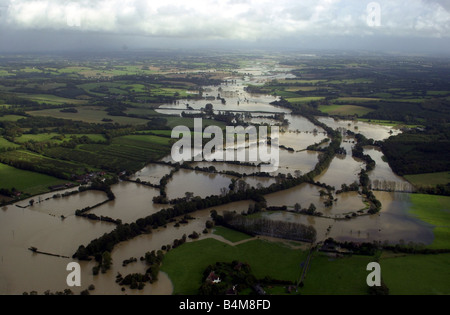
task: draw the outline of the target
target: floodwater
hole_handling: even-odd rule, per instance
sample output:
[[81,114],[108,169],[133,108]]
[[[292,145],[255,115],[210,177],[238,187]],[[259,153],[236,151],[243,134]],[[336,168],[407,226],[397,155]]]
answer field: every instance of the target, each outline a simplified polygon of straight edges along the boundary
[[362,197],[356,192],[351,192],[340,194],[335,197],[339,200],[330,208],[326,208],[323,203],[328,199],[325,197],[320,197],[320,191],[323,190],[321,187],[305,183],[299,186],[283,191],[271,194],[266,196],[268,206],[288,206],[290,211],[294,209],[295,204],[299,203],[303,209],[305,208],[309,208],[310,204],[314,204],[317,208],[317,212],[322,212],[324,216],[336,218],[345,217],[344,215],[364,209],[366,207],[362,200]]
[[[31,198],[36,202],[28,208],[31,210],[59,217],[63,216],[68,217],[75,214],[75,210],[80,210],[86,208],[86,207],[95,205],[107,200],[107,196],[104,192],[96,191],[86,191],[74,195],[66,196],[68,197],[52,198],[46,201],[44,197]],[[26,205],[27,201],[29,205],[29,200],[24,200],[23,204]],[[58,192],[53,194],[59,194]]]
[[30,209],[21,209],[14,206],[8,206],[0,210],[0,253],[1,257],[0,268],[0,294],[21,294],[25,291],[37,290],[42,293],[46,290],[63,290],[67,288],[66,281],[67,274],[66,267],[71,260],[67,259],[35,254],[27,249],[33,246],[44,252],[71,257],[75,252],[80,244],[86,244],[98,237],[113,230],[115,226],[108,223],[90,221],[86,219],[73,216],[63,219]]
[[[383,210],[378,214],[361,216],[354,219],[346,220],[337,220],[331,219],[284,212],[266,213],[262,214],[263,216],[273,220],[282,220],[296,222],[312,226],[317,230],[317,241],[323,241],[330,237],[340,241],[348,241],[369,242],[376,241],[385,242],[393,244],[404,242],[406,244],[410,242],[428,245],[432,243],[434,239],[433,230],[432,226],[417,219],[408,213],[411,206],[410,199],[410,195],[405,193],[383,192],[375,192],[376,197],[383,203]],[[331,227],[330,233],[326,230]]]
[[121,182],[112,186],[112,191],[115,195],[116,199],[90,211],[98,216],[102,216],[109,217],[113,219],[121,219],[123,223],[130,223],[134,222],[140,218],[143,218],[162,210],[162,206],[153,203],[153,198],[159,196],[160,194],[159,190],[154,188],[130,182]]
[[221,188],[228,188],[232,181],[233,177],[220,174],[212,174],[203,172],[181,169],[174,174],[172,178],[168,183],[166,187],[167,196],[170,199],[184,198],[186,192],[190,192],[194,194],[194,196],[199,196],[203,198],[213,195],[221,195]]
[[342,128],[357,133],[363,134],[366,138],[376,140],[385,140],[391,136],[400,134],[401,131],[392,127],[385,126],[367,123],[366,122],[347,120],[343,120],[327,117],[318,117],[318,120],[323,123],[334,129]]
[[353,139],[349,137],[346,137],[341,145],[348,153],[345,155],[336,156],[332,161],[328,169],[322,173],[322,174],[315,178],[316,181],[330,185],[335,187],[338,191],[343,183],[349,185],[355,182],[359,183],[359,175],[358,175],[365,166],[364,162],[356,158],[352,157]]
[[170,173],[173,168],[167,165],[157,164],[150,164],[130,177],[131,180],[135,180],[139,179],[142,181],[148,182],[154,185],[159,185],[161,180],[165,175]]
[[[32,245],[42,251],[71,257],[80,245],[86,245],[92,240],[112,231],[116,226],[109,223],[93,221],[73,215],[76,210],[95,205],[106,200],[106,194],[99,192],[90,191],[64,198],[50,199],[55,193],[45,194],[34,198],[35,204],[25,209],[14,206],[3,207],[0,211],[0,294],[20,294],[25,291],[61,291],[66,289],[67,265],[72,260],[33,253],[27,249]],[[363,216],[350,220],[339,220],[347,215],[365,208],[362,198],[358,193],[352,192],[336,195],[337,201],[330,209],[324,206],[325,198],[320,197],[320,187],[308,184],[265,196],[269,206],[288,206],[291,210],[297,202],[305,209],[312,203],[327,217],[315,217],[285,212],[266,212],[259,215],[272,219],[298,222],[312,226],[317,230],[319,241],[332,237],[338,240],[360,241],[417,242],[429,244],[433,241],[432,227],[407,214],[411,204],[408,193],[374,192],[384,206],[380,214]],[[317,143],[326,138],[324,131],[301,116],[291,115],[289,110],[270,105],[277,97],[269,95],[254,95],[244,91],[247,84],[263,84],[266,80],[287,78],[286,68],[256,62],[241,72],[243,79],[216,87],[205,87],[204,96],[212,100],[181,101],[177,104],[165,104],[157,112],[180,115],[189,106],[198,112],[208,102],[212,103],[215,110],[249,112],[262,117],[252,118],[251,122],[274,123],[269,116],[275,113],[284,113],[289,125],[281,127],[287,132],[280,134],[280,144],[293,148],[296,152],[280,149],[280,169],[272,175],[311,171],[318,162],[319,153],[305,150],[307,146]],[[160,273],[158,282],[140,291],[127,289],[124,293],[115,282],[116,274],[144,273],[147,268],[139,258],[149,251],[156,250],[195,231],[201,233],[210,217],[211,208],[191,214],[195,219],[176,228],[173,223],[147,234],[117,245],[112,252],[113,263],[112,270],[94,277],[91,272],[96,262],[80,262],[82,274],[82,288],[72,290],[77,293],[94,283],[96,290],[91,294],[171,294],[174,288],[167,274]],[[121,182],[111,187],[117,199],[95,209],[91,212],[130,223],[161,210],[163,205],[153,205],[152,198],[159,195],[159,190],[144,185],[128,182]],[[234,177],[182,169],[174,174],[166,187],[169,199],[185,197],[186,191],[202,197],[220,194],[223,189],[228,187]],[[350,184],[358,180],[357,175],[364,164],[351,156],[352,142],[350,137],[342,145],[347,149],[347,155],[334,158],[328,169],[315,180],[340,188],[343,183]],[[365,123],[322,117],[318,119],[333,128],[341,128],[359,132],[375,140],[381,140],[400,132],[392,128]],[[373,148],[366,148],[366,153],[371,155],[377,164],[376,169],[369,174],[373,185],[377,180],[383,188],[384,181],[396,182],[396,188],[405,187],[405,181],[393,173],[388,164],[382,160],[382,153]],[[151,163],[131,178],[158,184],[160,179],[171,171],[173,167]],[[244,175],[258,172],[260,168],[223,163],[194,162],[193,166],[205,167],[214,166],[220,171],[234,171]],[[252,201],[243,201],[214,208],[220,213],[227,211],[243,212],[247,210]],[[251,186],[269,186],[276,182],[275,178],[245,177],[245,181]],[[139,261],[123,267],[121,262],[133,256]],[[21,207],[29,205],[29,199],[18,203]],[[216,98],[220,95],[226,99],[226,105]],[[206,233],[200,238],[217,237]],[[162,161],[173,161],[168,155]]]
[[369,154],[376,163],[376,167],[373,171],[369,172],[369,176],[373,189],[380,190],[387,190],[405,192],[414,192],[414,187],[402,177],[395,174],[390,167],[388,163],[383,160],[383,153],[379,148],[375,147],[366,147],[364,150],[365,154]]

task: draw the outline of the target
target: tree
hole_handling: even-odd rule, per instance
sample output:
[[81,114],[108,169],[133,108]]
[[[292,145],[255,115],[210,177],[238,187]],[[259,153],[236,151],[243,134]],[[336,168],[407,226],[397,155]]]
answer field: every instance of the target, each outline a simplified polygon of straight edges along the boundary
[[29,201],[29,205],[32,206],[34,205],[35,201],[36,200],[32,199]]
[[298,203],[296,203],[294,207],[295,212],[300,212],[301,210],[301,205]]
[[308,209],[308,214],[312,215],[315,214],[317,208],[316,207],[312,202]]

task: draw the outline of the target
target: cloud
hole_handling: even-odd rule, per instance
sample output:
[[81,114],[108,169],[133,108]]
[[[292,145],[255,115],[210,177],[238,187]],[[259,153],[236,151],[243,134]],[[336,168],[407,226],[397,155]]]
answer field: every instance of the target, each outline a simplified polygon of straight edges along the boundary
[[450,37],[450,10],[446,0],[381,0],[377,2],[381,5],[381,26],[376,28],[370,27],[367,23],[367,4],[371,1],[351,0],[190,0],[78,0],[11,0],[5,1],[1,24],[5,27],[22,30],[73,30],[81,32],[101,32],[113,34],[124,34],[174,38],[248,40],[278,39],[307,36],[332,36],[347,35],[365,36],[376,35],[420,37]]

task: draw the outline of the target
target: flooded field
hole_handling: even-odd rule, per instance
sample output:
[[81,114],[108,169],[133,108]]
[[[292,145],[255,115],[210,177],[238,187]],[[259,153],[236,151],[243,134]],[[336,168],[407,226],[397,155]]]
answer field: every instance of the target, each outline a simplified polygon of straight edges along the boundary
[[[27,249],[33,246],[44,252],[70,257],[72,256],[80,244],[86,244],[98,237],[113,230],[115,226],[109,223],[95,222],[74,216],[64,219],[29,209],[21,209],[14,206],[9,206],[0,209],[0,253],[1,257],[0,270],[0,294],[21,294],[25,291],[38,290],[42,292],[48,289],[56,291],[66,288],[65,281],[67,276],[66,267],[71,260],[67,259],[35,254]],[[72,203],[66,206],[76,209],[76,200],[72,199]]]
[[[106,200],[106,194],[94,190],[63,198],[52,198],[55,192],[39,196],[17,203],[21,208],[11,205],[0,210],[0,294],[20,294],[25,291],[64,290],[67,276],[66,266],[72,260],[35,254],[28,250],[31,245],[45,252],[71,257],[80,245],[86,245],[92,240],[112,231],[116,225],[74,217],[75,210],[96,205]],[[312,204],[328,218],[283,212],[264,212],[258,215],[272,219],[303,223],[316,229],[318,242],[330,237],[343,241],[421,242],[429,245],[434,240],[431,227],[408,214],[411,204],[408,193],[374,192],[383,205],[382,211],[376,215],[368,215],[349,220],[340,220],[347,215],[367,207],[358,191],[336,195],[337,200],[331,208],[324,207],[326,199],[320,196],[320,187],[309,184],[304,184],[290,189],[265,196],[269,206],[287,206],[291,211],[298,202],[302,208],[308,208]],[[240,70],[235,83],[204,87],[204,100],[182,100],[175,104],[163,104],[157,112],[181,116],[181,111],[198,112],[208,103],[213,104],[215,111],[249,112],[258,117],[250,118],[250,123],[265,123],[273,125],[276,121],[270,117],[275,113],[284,113],[289,124],[283,126],[279,144],[294,150],[280,149],[280,168],[269,177],[243,177],[250,187],[267,187],[276,182],[275,176],[279,173],[295,175],[299,172],[303,174],[313,170],[319,159],[319,153],[305,150],[308,146],[326,139],[324,130],[303,117],[290,114],[290,110],[269,105],[279,98],[271,95],[256,95],[248,93],[245,89],[248,84],[260,84],[269,80],[293,77],[286,73],[287,68],[255,63]],[[174,222],[147,235],[143,235],[117,245],[112,252],[113,263],[112,270],[94,277],[91,272],[96,262],[81,262],[83,286],[77,293],[92,283],[97,289],[91,294],[172,294],[173,286],[167,275],[160,273],[158,282],[152,285],[147,284],[144,290],[123,291],[115,282],[116,274],[145,273],[146,265],[138,260],[148,251],[156,250],[195,231],[201,234],[212,209],[208,209],[191,214],[195,219],[176,227]],[[116,199],[90,211],[98,216],[104,216],[130,223],[159,211],[165,207],[153,203],[153,198],[161,194],[158,189],[130,182],[121,182],[111,187]],[[166,188],[169,199],[184,198],[188,191],[203,198],[222,194],[236,177],[181,169],[169,181]],[[314,180],[339,188],[359,180],[358,174],[365,164],[351,156],[354,139],[346,137],[342,145],[348,154],[335,157],[328,168]],[[389,189],[392,182],[396,191],[407,191],[407,181],[394,174],[378,149],[368,147],[364,150],[377,162],[376,169],[369,174],[374,188]],[[382,140],[400,132],[390,127],[358,122],[320,117],[320,121],[333,128],[347,129],[375,140]],[[173,167],[159,164],[150,164],[129,178],[158,185],[162,177],[170,173]],[[261,171],[258,167],[221,163],[191,162],[190,166],[203,168],[211,166],[222,172],[230,171],[245,175]],[[252,201],[243,201],[214,208],[220,213],[227,211],[246,212]],[[139,261],[123,267],[121,262],[133,256]],[[207,233],[200,238],[218,237]],[[161,161],[172,162],[171,155]],[[34,204],[29,206],[33,198]]]
[[355,182],[359,182],[359,174],[362,168],[366,167],[365,166],[364,162],[358,159],[352,157],[352,149],[353,147],[352,138],[346,137],[343,142],[341,146],[347,151],[347,155],[339,155],[334,158],[329,167],[324,173],[319,176],[315,178],[316,181],[327,184],[333,186],[337,189],[340,189],[342,184],[346,184],[349,185]]
[[383,158],[383,154],[379,148],[373,147],[366,147],[364,150],[365,154],[369,154],[376,163],[376,167],[373,171],[369,172],[369,176],[373,189],[380,190],[387,190],[405,192],[410,192],[414,191],[414,187],[402,177],[399,176],[394,173],[387,162]]
[[[346,220],[336,220],[290,213],[285,212],[263,213],[262,215],[273,220],[283,220],[301,223],[315,228],[317,232],[317,241],[323,241],[330,237],[340,241],[356,241],[369,242],[376,241],[392,243],[406,243],[413,242],[428,245],[432,243],[434,238],[432,226],[418,220],[408,213],[411,205],[409,195],[404,193],[376,192],[376,196],[383,203],[383,209],[379,214],[362,216],[354,219]],[[279,195],[281,203],[284,198],[289,198],[289,195]],[[326,230],[331,227],[330,233]]]
[[194,196],[199,196],[203,198],[213,195],[221,195],[221,188],[227,188],[231,183],[232,178],[233,177],[219,174],[211,174],[207,173],[182,169],[179,172],[175,173],[167,185],[166,191],[169,199],[185,198],[185,192],[190,192],[194,194]]
[[330,208],[325,207],[324,204],[326,198],[320,196],[321,187],[316,186],[309,184],[302,184],[302,185],[283,191],[272,194],[266,196],[268,206],[287,206],[290,210],[294,209],[295,204],[300,204],[302,208],[307,208],[313,203],[316,207],[318,212],[322,212],[326,216],[339,218],[344,216],[349,213],[356,212],[366,207],[362,200],[361,196],[355,192],[344,193],[337,196],[338,201]]
[[116,219],[120,219],[124,223],[130,223],[134,222],[140,218],[146,217],[159,211],[164,207],[153,203],[153,198],[160,195],[159,190],[154,188],[129,182],[120,182],[120,183],[112,186],[112,190],[116,197],[116,199],[90,211],[98,216],[104,216]]
[[373,124],[357,121],[347,120],[343,120],[325,117],[318,117],[318,120],[323,123],[334,129],[342,128],[356,133],[360,133],[369,139],[378,140],[384,140],[390,137],[390,136],[399,134],[401,131],[392,127],[385,126]]
[[160,164],[149,164],[144,168],[130,177],[131,180],[135,180],[139,179],[142,181],[148,182],[154,185],[158,185],[160,184],[160,180],[166,175],[170,173],[173,168],[169,166]]

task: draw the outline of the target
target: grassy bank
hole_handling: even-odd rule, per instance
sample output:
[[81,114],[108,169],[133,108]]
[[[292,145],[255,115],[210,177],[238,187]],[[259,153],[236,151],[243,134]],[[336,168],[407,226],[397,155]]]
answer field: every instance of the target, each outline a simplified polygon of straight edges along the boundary
[[450,248],[450,197],[417,194],[415,195],[411,195],[412,207],[410,212],[421,220],[430,224],[435,227],[433,231],[435,236],[433,244],[429,247],[439,249]]

